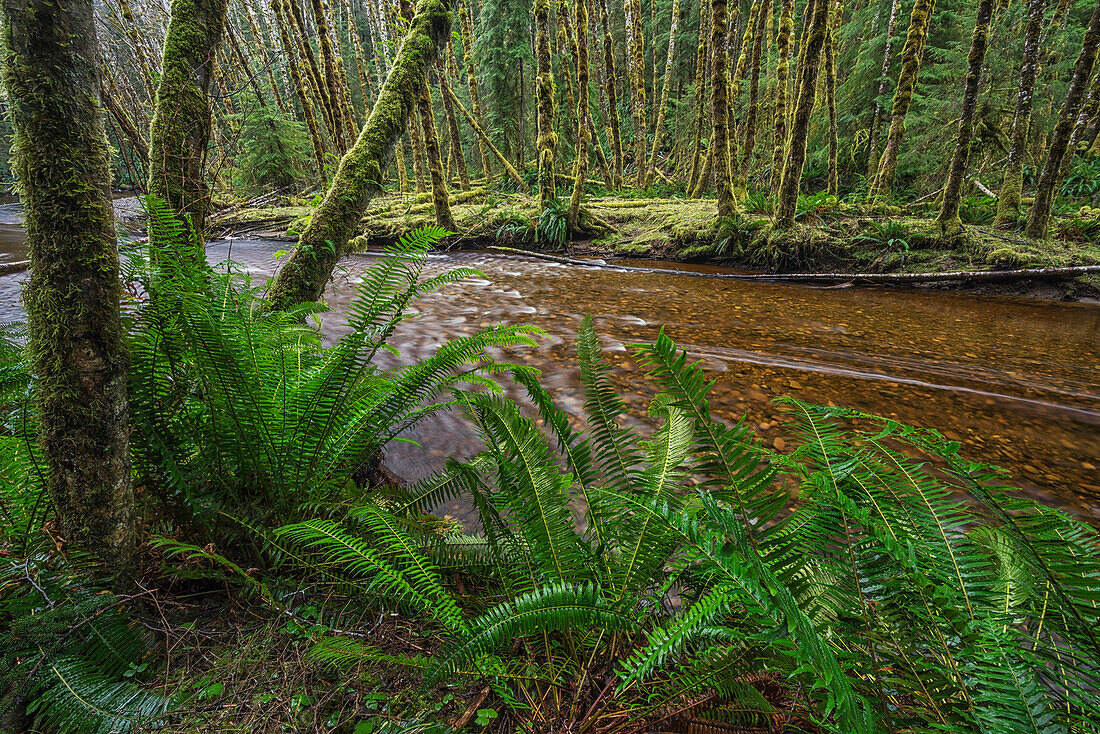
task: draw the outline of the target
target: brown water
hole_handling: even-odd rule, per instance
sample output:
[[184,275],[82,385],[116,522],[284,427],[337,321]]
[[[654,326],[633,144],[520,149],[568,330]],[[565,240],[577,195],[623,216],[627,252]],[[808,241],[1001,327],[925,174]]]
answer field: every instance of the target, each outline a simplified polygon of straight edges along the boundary
[[[712,392],[714,413],[732,421],[746,414],[766,440],[784,448],[771,398],[785,393],[812,401],[854,407],[913,424],[939,428],[950,438],[965,442],[964,454],[1012,469],[1021,492],[1098,521],[1100,512],[1100,305],[1038,301],[928,290],[820,289],[797,285],[712,280],[669,274],[640,274],[564,265],[479,252],[431,255],[428,273],[460,266],[478,268],[485,276],[428,296],[416,306],[417,314],[401,326],[393,341],[406,361],[427,355],[445,339],[498,323],[533,323],[550,334],[536,349],[513,350],[500,357],[537,366],[562,407],[575,415],[582,407],[573,341],[583,315],[593,314],[618,381],[640,423],[653,390],[626,344],[651,341],[661,327],[718,381]],[[445,455],[469,456],[480,447],[461,417],[450,413],[423,424],[409,435],[425,448],[399,444],[388,449],[388,467],[403,477],[416,480],[439,468]],[[207,252],[214,263],[231,257],[260,278],[271,274],[275,251],[289,246],[261,239],[212,242]],[[339,334],[342,312],[352,300],[359,276],[376,258],[364,254],[345,260],[327,297],[334,311],[324,317],[325,332]],[[0,319],[18,315],[16,276],[0,277]],[[457,505],[439,509],[465,520],[466,509]]]

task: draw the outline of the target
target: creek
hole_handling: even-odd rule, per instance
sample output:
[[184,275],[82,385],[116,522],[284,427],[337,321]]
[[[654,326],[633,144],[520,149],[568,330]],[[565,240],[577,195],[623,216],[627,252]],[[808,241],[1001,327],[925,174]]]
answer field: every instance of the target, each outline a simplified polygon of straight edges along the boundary
[[[443,341],[496,323],[532,323],[549,334],[535,349],[512,349],[495,357],[540,368],[544,383],[567,412],[579,416],[583,407],[573,339],[583,316],[592,314],[618,384],[637,423],[644,424],[653,389],[628,345],[651,341],[662,327],[716,382],[711,392],[713,414],[732,422],[745,415],[763,440],[781,450],[789,449],[789,435],[780,430],[781,413],[769,400],[784,393],[818,403],[846,406],[941,430],[948,438],[964,442],[963,455],[1007,467],[1021,493],[1100,523],[1100,304],[1043,301],[940,290],[857,288],[840,290],[789,284],[702,279],[677,275],[670,264],[638,263],[671,269],[665,274],[620,272],[475,251],[431,254],[428,275],[456,267],[474,267],[485,276],[448,287],[421,300],[391,340],[406,361],[426,356]],[[439,469],[445,456],[469,457],[481,447],[461,415],[450,412],[422,423],[406,436],[422,446],[398,442],[387,449],[387,467],[411,481]],[[210,262],[236,261],[257,279],[271,275],[276,252],[291,245],[268,239],[213,240],[207,248]],[[378,256],[364,253],[343,260],[326,297],[332,309],[321,318],[327,337],[338,337],[362,273]],[[0,205],[0,262],[26,258],[13,203]],[[0,276],[0,320],[20,319],[19,289],[27,274]],[[436,510],[468,522],[470,508],[456,503]]]

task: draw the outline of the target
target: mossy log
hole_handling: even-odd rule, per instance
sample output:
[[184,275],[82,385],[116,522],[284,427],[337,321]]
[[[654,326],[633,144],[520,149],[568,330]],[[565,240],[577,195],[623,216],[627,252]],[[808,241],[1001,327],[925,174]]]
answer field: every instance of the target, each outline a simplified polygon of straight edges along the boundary
[[34,399],[47,486],[57,515],[60,538],[96,556],[114,572],[129,564],[135,548],[134,502],[130,476],[127,360],[119,307],[119,263],[110,190],[110,153],[103,126],[97,58],[99,50],[92,0],[4,0],[4,75],[14,136],[12,152],[33,268],[23,298],[28,320],[30,359],[35,380]]
[[420,0],[410,26],[370,115],[356,142],[343,157],[329,189],[288,260],[278,273],[269,295],[272,307],[281,308],[319,299],[335,265],[372,199],[381,192],[382,175],[399,140],[415,111],[429,64],[435,60],[449,38],[452,16],[448,0]]

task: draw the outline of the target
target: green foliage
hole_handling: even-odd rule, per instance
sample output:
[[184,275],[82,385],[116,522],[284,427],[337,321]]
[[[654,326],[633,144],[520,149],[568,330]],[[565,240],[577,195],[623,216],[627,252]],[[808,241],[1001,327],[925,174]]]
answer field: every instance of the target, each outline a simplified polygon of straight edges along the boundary
[[1083,199],[1092,197],[1100,191],[1100,158],[1079,158],[1063,182],[1061,188],[1061,195],[1073,199]]
[[870,222],[864,232],[853,239],[853,241],[866,243],[881,250],[882,254],[897,253],[901,256],[901,265],[904,266],[904,261],[910,250],[908,239],[910,233],[907,226],[902,222],[894,220],[887,220],[883,222]]
[[829,219],[833,219],[839,216],[839,201],[837,197],[823,192],[810,195],[799,194],[796,206],[795,220],[802,223],[821,223]]
[[735,212],[731,217],[719,219],[717,223],[717,238],[713,254],[721,256],[729,254],[755,232],[763,228],[765,220],[747,218],[739,212]]
[[743,205],[745,213],[766,214],[770,215],[772,212],[772,203],[770,195],[767,191],[758,190],[749,192]]
[[[300,523],[280,531],[319,564],[378,592],[397,594],[436,622],[450,642],[432,658],[398,658],[359,643],[336,639],[323,642],[313,654],[334,664],[382,659],[423,671],[428,683],[459,675],[486,678],[502,703],[526,721],[586,726],[592,716],[618,716],[642,727],[664,709],[699,705],[768,714],[769,706],[747,682],[765,665],[802,690],[812,708],[807,713],[823,730],[849,732],[916,730],[931,724],[939,731],[1068,731],[1096,718],[1100,565],[1095,531],[1058,512],[1010,495],[999,469],[967,461],[940,434],[860,413],[782,398],[794,452],[783,456],[756,443],[743,423],[731,427],[710,416],[704,375],[665,335],[639,352],[661,390],[649,407],[661,425],[648,440],[620,423],[626,407],[610,382],[590,321],[578,333],[588,431],[578,432],[527,371],[516,371],[548,436],[514,404],[494,395],[467,393],[464,407],[485,441],[487,451],[468,463],[450,461],[447,470],[382,509],[355,509],[341,523]],[[464,492],[479,510],[484,536],[466,539],[433,536],[401,522],[411,511]],[[476,601],[448,593],[440,569],[460,558],[486,589]],[[552,690],[566,700],[591,701],[603,689],[602,706],[542,707]],[[572,496],[583,500],[584,520],[577,528],[570,505]],[[794,485],[801,501],[787,515]]]
[[569,232],[567,217],[567,205],[556,198],[545,207],[539,216],[536,230],[538,242],[557,248],[563,248],[568,240]]
[[426,360],[386,370],[373,363],[415,298],[478,273],[462,268],[423,279],[427,251],[444,233],[436,227],[413,231],[389,248],[379,262],[364,273],[358,297],[349,309],[346,334],[330,347],[322,346],[320,333],[302,322],[324,309],[320,304],[304,304],[284,313],[263,308],[262,291],[232,272],[159,281],[154,270],[144,274],[155,295],[130,316],[132,447],[139,481],[175,507],[181,518],[211,528],[230,517],[237,523],[268,525],[292,521],[303,504],[330,501],[355,490],[355,480],[377,460],[384,445],[418,421],[454,403],[442,398],[456,383],[481,381],[484,371],[500,368],[484,352],[490,346],[529,342],[538,329],[500,326],[446,342]]
[[309,174],[310,158],[310,143],[303,124],[287,117],[278,110],[268,106],[259,105],[253,96],[245,95],[241,102],[246,112],[235,115],[240,131],[240,151],[235,160],[234,183],[249,190],[284,189],[303,182]]
[[980,225],[987,225],[992,223],[996,216],[997,200],[991,197],[981,196],[982,197],[969,196],[961,199],[959,213],[960,218],[965,224]]

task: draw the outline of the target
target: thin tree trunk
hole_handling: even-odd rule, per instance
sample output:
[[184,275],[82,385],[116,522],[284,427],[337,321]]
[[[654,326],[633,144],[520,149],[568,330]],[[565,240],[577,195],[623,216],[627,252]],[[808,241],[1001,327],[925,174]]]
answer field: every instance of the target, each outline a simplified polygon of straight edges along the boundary
[[[735,197],[741,202],[747,197],[747,187],[748,171],[755,146],[759,101],[759,84],[765,37],[766,19],[770,14],[770,0],[766,9],[762,3],[754,24],[751,56],[749,105],[745,117],[745,138],[744,147],[733,185]],[[737,87],[732,91],[737,95]]]
[[[464,53],[464,62],[466,69],[466,79],[471,100],[472,112],[479,125],[483,125],[483,119],[473,52],[473,46],[472,29],[465,2],[459,8],[462,41]],[[491,175],[491,169],[489,165],[489,154],[484,137],[479,136],[479,150],[483,174],[488,185]]]
[[576,21],[578,91],[577,108],[577,140],[575,160],[573,169],[574,183],[567,219],[570,230],[575,231],[579,223],[580,211],[588,168],[588,146],[591,124],[589,106],[588,15],[584,0],[575,0],[574,9]]
[[884,111],[881,99],[886,93],[890,79],[889,74],[892,59],[899,7],[899,0],[892,0],[890,14],[886,34],[886,38],[883,59],[871,122],[868,134],[868,156],[866,177],[868,189],[872,188],[878,169],[879,160],[878,145],[878,137]]
[[[147,172],[149,163],[149,148],[146,136],[142,133],[125,108],[114,95],[111,89],[105,87],[102,91],[102,100],[130,144],[137,154],[140,162]],[[110,79],[110,70],[105,68]]]
[[301,106],[311,141],[318,175],[324,177],[325,161],[324,155],[325,147],[309,91],[306,87],[300,71],[300,65],[293,51],[292,44],[284,15],[283,0],[272,0],[272,8],[275,14],[280,38],[290,71],[290,76]]
[[905,131],[905,122],[916,86],[923,47],[936,0],[916,0],[911,14],[906,43],[902,52],[902,64],[891,112],[891,126],[873,189],[873,197],[890,197],[896,175],[897,160]]
[[839,186],[838,161],[839,146],[835,89],[836,85],[835,50],[834,30],[837,24],[841,10],[841,0],[836,0],[836,5],[831,9],[826,31],[825,50],[825,98],[829,122],[828,145],[827,189],[828,195],[837,195]]
[[297,0],[283,0],[284,6],[288,11],[287,17],[293,30],[292,36],[296,36],[297,46],[301,65],[306,71],[312,91],[317,95],[317,99],[324,122],[332,139],[332,144],[338,154],[343,155],[347,148],[343,127],[336,106],[336,99],[331,96],[317,62],[316,56],[310,43],[304,16]]
[[435,123],[433,105],[426,75],[421,85],[418,107],[422,133],[424,138],[426,163],[431,182],[431,187],[436,223],[451,232],[457,229],[450,208],[449,193],[443,169],[443,163]]
[[673,0],[670,25],[669,43],[659,104],[657,110],[654,131],[654,136],[645,177],[643,188],[647,188],[651,185],[655,170],[657,157],[663,137],[666,114],[675,61],[675,44],[679,18],[679,0]]
[[119,9],[126,36],[137,59],[141,80],[149,96],[150,104],[155,99],[154,76],[139,35],[139,27],[128,0],[118,0]]
[[420,0],[417,11],[374,107],[356,142],[343,158],[328,192],[314,213],[296,248],[276,277],[269,296],[271,307],[281,309],[320,298],[332,271],[373,197],[381,193],[381,177],[395,146],[413,115],[425,84],[427,67],[437,56],[449,38],[451,21],[450,4],[442,0]]
[[788,90],[790,71],[790,57],[794,26],[793,15],[793,0],[782,0],[781,16],[777,33],[777,54],[775,108],[773,159],[770,180],[771,193],[773,198],[778,192],[785,150],[788,124]]
[[98,101],[101,95],[96,59],[99,51],[92,0],[4,0],[4,75],[14,136],[13,161],[24,211],[32,268],[23,299],[28,318],[29,343],[41,453],[46,469],[46,482],[59,522],[59,535],[71,546],[94,554],[105,569],[116,573],[129,567],[135,551],[136,529],[128,440],[127,363],[119,306],[119,266],[110,193],[110,154]]
[[1061,181],[1061,169],[1080,110],[1084,102],[1100,42],[1100,0],[1098,0],[1091,17],[1082,44],[1082,49],[1076,61],[1072,78],[1056,125],[1052,134],[1048,154],[1037,184],[1035,200],[1031,209],[1025,231],[1028,237],[1035,239],[1043,239],[1047,236],[1053,200]]
[[[350,112],[345,106],[346,93],[341,87],[341,76],[332,42],[328,21],[326,3],[322,0],[310,0],[321,51],[323,68],[323,82],[332,105],[333,124],[338,128],[342,127],[344,132],[353,139],[357,133],[354,122],[347,119]],[[340,150],[346,149],[346,145]],[[342,134],[340,139],[344,140]]]
[[601,21],[604,37],[603,43],[604,51],[605,85],[607,96],[607,112],[608,130],[607,135],[611,148],[615,189],[621,189],[623,182],[623,153],[619,118],[618,114],[617,81],[614,57],[614,44],[607,4],[607,0],[599,0],[600,6]]
[[[215,51],[222,39],[228,0],[174,0],[164,45],[162,75],[157,91],[155,111],[151,126],[149,194],[163,200],[179,217],[190,219],[191,226],[201,235],[210,203],[209,191],[205,181],[205,161],[212,123],[208,92],[213,70]],[[194,253],[178,253],[191,265],[205,265],[205,256],[199,247]]]
[[695,96],[694,100],[695,118],[694,135],[691,166],[687,190],[691,196],[696,188],[699,177],[699,171],[702,154],[702,136],[704,127],[708,52],[708,32],[707,21],[709,17],[707,3],[700,1],[699,35],[696,52],[695,83]]
[[938,220],[941,236],[950,236],[957,233],[962,225],[959,213],[962,185],[970,150],[981,75],[989,42],[990,28],[993,10],[993,0],[979,0],[975,28],[968,60],[968,68],[960,117],[957,140],[944,189],[943,201]]
[[632,89],[631,105],[634,133],[634,159],[637,170],[635,184],[639,188],[644,188],[646,164],[646,103],[644,45],[641,0],[625,0],[627,7],[631,9],[627,16],[630,60],[628,66],[630,71],[629,78]]
[[[460,130],[453,106],[448,95],[441,93],[442,100],[447,122],[450,141],[450,155],[457,169],[461,190],[466,191],[470,189],[470,181],[462,146]],[[453,47],[449,45],[445,52],[448,54],[445,72],[448,77],[457,76],[453,59]]]
[[452,102],[474,130],[480,140],[501,165],[510,178],[514,181],[521,191],[527,190],[527,186],[525,181],[503,154],[492,142],[487,133],[460,101],[447,83],[442,81],[442,91],[450,97]]
[[773,226],[778,229],[786,229],[793,225],[802,173],[805,161],[810,119],[815,101],[815,91],[820,59],[825,42],[829,9],[827,0],[817,0],[813,8],[813,15],[807,17],[807,27],[803,32],[808,35],[804,55],[800,62],[799,87],[789,137],[790,142],[786,156],[780,187],[775,206]]
[[551,65],[549,33],[549,0],[535,0],[534,13],[536,32],[536,60],[537,70],[536,85],[538,174],[540,198],[540,211],[544,214],[556,199],[555,154],[557,143],[557,135],[554,129],[554,83]]

